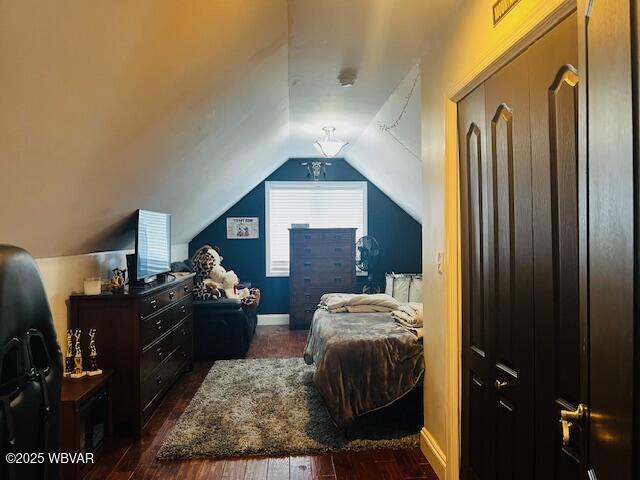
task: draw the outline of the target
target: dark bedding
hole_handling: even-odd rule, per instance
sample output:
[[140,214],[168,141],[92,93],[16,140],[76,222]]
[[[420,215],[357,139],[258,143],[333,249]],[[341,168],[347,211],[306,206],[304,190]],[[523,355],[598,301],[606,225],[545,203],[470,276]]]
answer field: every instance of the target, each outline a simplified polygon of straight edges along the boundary
[[413,334],[396,324],[389,313],[331,313],[319,308],[314,315],[303,357],[307,364],[315,363],[314,383],[322,395],[331,417],[338,426],[346,427],[359,416],[387,406],[411,391],[421,379],[424,369],[422,343]]

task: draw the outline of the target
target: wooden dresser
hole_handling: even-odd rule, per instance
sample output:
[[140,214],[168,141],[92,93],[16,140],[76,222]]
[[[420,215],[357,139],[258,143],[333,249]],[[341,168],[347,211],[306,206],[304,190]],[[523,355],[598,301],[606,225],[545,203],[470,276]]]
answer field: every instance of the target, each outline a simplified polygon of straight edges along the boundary
[[290,229],[290,318],[289,323],[290,329],[308,328],[321,296],[326,293],[337,292],[354,292],[356,288],[355,259],[355,228],[327,228],[317,229]]
[[93,327],[97,330],[96,341],[99,368],[113,369],[113,407],[114,431],[119,434],[140,436],[144,424],[161,399],[183,371],[193,367],[192,302],[193,274],[156,285],[132,289],[121,294],[104,293],[96,296],[74,295],[70,296],[70,320],[72,328],[82,330],[82,354],[88,357],[89,349],[88,331]]

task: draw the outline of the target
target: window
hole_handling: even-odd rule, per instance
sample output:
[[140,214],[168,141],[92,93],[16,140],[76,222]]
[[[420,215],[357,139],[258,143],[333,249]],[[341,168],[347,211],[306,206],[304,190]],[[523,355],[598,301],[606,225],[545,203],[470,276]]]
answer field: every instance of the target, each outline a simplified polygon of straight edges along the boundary
[[356,239],[367,234],[367,182],[266,182],[265,195],[266,205],[266,268],[267,276],[289,276],[289,230],[292,224],[309,224],[309,228],[357,228]]

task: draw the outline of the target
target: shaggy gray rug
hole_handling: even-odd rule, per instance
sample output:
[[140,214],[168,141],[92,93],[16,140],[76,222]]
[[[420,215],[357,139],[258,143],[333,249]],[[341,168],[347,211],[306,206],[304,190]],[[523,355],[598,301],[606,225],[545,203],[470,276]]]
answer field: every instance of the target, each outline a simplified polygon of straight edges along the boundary
[[200,457],[263,456],[301,455],[332,451],[380,448],[404,448],[418,446],[418,435],[415,425],[402,427],[396,422],[368,422],[367,426],[349,431],[349,440],[332,422],[319,393],[312,382],[313,367],[305,364],[301,358],[285,359],[247,359],[216,362],[157,454],[158,459],[187,459]]

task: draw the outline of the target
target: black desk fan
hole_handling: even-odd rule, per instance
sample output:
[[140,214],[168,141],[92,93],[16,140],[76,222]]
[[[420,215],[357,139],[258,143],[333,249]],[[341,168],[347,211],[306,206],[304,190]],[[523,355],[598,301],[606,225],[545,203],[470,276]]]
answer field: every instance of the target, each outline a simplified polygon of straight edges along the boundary
[[381,250],[378,242],[373,236],[363,236],[356,241],[356,257],[355,262],[358,269],[368,273],[367,283],[363,286],[363,293],[368,294],[380,293],[380,285],[373,281],[374,277],[373,272],[379,262],[381,254]]

